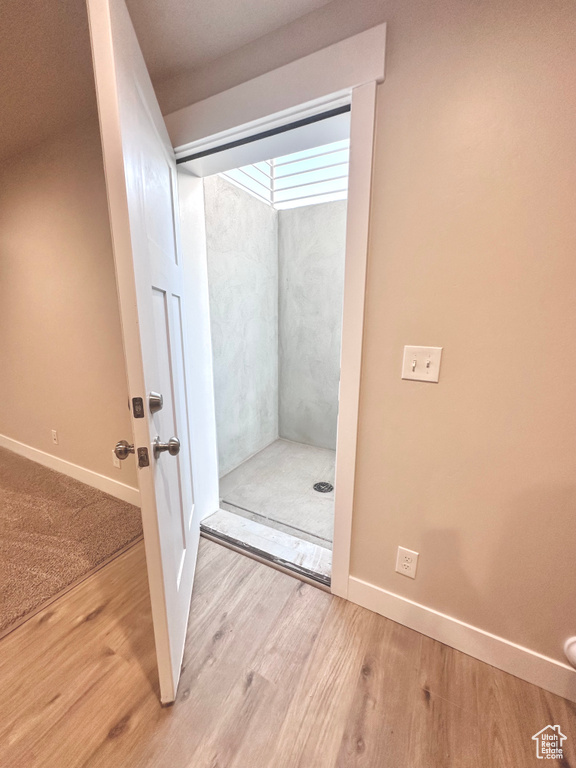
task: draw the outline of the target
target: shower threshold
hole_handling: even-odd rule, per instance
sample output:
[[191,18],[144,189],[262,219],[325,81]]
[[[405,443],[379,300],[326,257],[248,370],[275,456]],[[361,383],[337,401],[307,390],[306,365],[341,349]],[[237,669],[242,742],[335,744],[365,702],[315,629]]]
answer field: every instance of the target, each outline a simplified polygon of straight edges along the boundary
[[220,509],[201,522],[201,533],[207,537],[269,563],[274,566],[328,588],[331,582],[332,553],[330,549],[299,538],[289,533],[275,529],[234,513],[226,509]]

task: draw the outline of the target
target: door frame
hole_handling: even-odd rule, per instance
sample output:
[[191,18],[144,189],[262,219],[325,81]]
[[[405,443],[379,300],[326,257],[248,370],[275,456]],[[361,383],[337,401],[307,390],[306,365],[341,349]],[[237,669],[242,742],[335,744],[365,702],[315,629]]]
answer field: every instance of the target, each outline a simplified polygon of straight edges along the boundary
[[331,593],[348,598],[356,462],[367,263],[370,217],[370,202],[375,130],[377,84],[384,81],[386,24],[381,24],[226,91],[167,115],[165,120],[177,159],[320,113],[347,102],[351,106],[349,177],[341,354],[341,373],[336,454],[334,533]]

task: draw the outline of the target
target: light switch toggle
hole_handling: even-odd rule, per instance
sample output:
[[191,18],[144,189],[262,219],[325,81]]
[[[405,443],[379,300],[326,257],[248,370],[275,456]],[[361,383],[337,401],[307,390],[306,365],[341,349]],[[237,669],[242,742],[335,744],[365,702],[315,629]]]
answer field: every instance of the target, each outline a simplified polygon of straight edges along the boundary
[[438,347],[427,347],[405,346],[402,369],[402,379],[433,382],[438,382],[442,350],[444,348]]

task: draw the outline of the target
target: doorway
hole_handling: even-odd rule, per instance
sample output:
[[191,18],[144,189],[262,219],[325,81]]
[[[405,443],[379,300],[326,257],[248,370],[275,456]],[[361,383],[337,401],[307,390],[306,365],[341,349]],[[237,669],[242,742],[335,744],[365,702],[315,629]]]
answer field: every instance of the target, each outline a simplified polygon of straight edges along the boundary
[[[280,144],[296,150],[203,178],[217,444],[220,483],[219,510],[202,522],[203,531],[329,586],[334,520],[334,495],[345,253],[349,142],[349,112],[315,123],[313,132],[300,130],[296,136],[284,133]],[[268,151],[265,146],[252,148],[252,153]]]
[[[219,465],[216,425],[215,391],[208,277],[208,232],[205,211],[205,183],[207,178],[222,173],[236,178],[225,179],[236,187],[240,180],[236,175],[249,166],[345,140],[349,142],[346,204],[344,275],[341,333],[340,376],[337,407],[337,434],[332,517],[333,529],[332,548],[297,538],[298,548],[318,547],[314,556],[322,561],[322,566],[311,569],[311,577],[327,586],[333,594],[346,597],[348,593],[362,339],[376,82],[372,82],[275,114],[260,113],[258,120],[237,127],[229,123],[224,131],[217,129],[229,119],[225,116],[237,109],[237,94],[234,89],[213,103],[191,107],[166,119],[176,151],[180,208],[180,228],[188,290],[188,305],[193,312],[192,352],[199,362],[196,400],[204,405],[194,416],[193,434],[199,439],[195,454],[205,469],[197,478],[207,479],[207,499],[215,501],[211,511],[200,516],[204,536],[217,537],[214,530],[208,531],[207,518],[211,527],[219,523],[218,539],[236,547],[241,534],[258,523],[222,508],[219,478],[226,474]],[[265,535],[242,547],[257,557],[265,557],[270,537],[282,538],[285,532],[268,528]],[[194,141],[178,144],[180,137],[189,136],[197,121],[215,126],[214,133],[197,133]],[[253,171],[243,176],[243,182],[262,194]],[[281,567],[288,558],[285,547],[273,562]],[[266,448],[265,444],[254,447],[255,454]],[[280,73],[271,73],[270,78],[276,83]],[[319,72],[325,67],[319,61]],[[228,529],[233,522],[235,531]]]

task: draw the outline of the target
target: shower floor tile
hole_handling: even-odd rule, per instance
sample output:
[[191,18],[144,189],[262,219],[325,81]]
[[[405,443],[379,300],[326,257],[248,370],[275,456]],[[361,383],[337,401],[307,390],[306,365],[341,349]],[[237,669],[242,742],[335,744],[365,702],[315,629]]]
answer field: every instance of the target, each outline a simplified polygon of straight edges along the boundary
[[220,494],[223,507],[240,515],[327,548],[331,548],[333,533],[334,492],[322,493],[313,490],[313,485],[320,481],[334,482],[335,451],[279,439],[220,479]]

